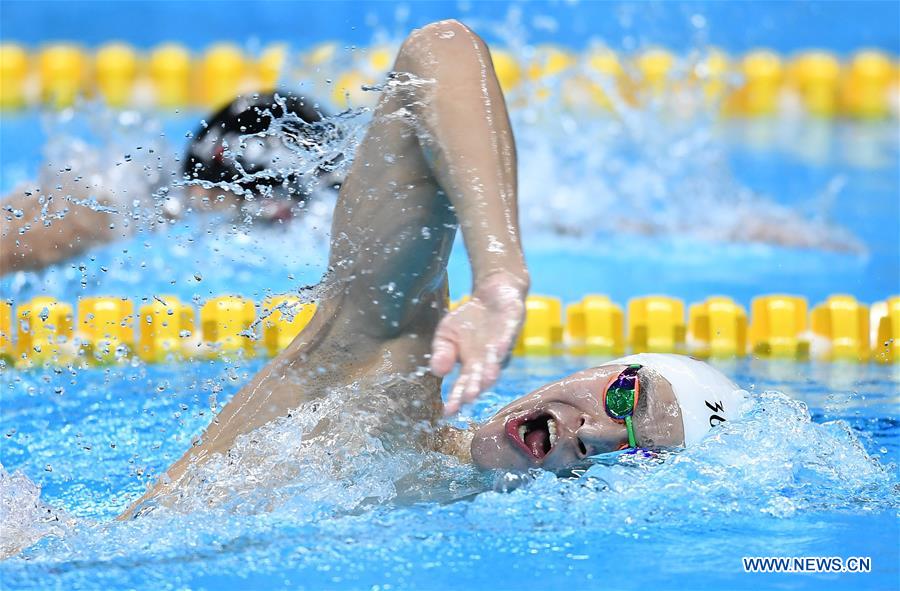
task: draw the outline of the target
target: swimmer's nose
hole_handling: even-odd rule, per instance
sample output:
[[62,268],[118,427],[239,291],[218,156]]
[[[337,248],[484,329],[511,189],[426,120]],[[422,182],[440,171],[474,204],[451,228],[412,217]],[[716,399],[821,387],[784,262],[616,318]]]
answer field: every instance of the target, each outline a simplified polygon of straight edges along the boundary
[[588,415],[583,415],[580,420],[580,426],[575,432],[575,451],[579,458],[615,451],[619,449],[623,442],[627,443],[627,431],[624,426],[610,421],[598,421]]

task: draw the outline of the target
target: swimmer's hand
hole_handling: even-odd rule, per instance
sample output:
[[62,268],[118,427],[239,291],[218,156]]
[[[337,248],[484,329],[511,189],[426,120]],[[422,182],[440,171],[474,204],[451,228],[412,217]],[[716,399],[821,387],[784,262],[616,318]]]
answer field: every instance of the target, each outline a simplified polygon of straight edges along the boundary
[[454,415],[465,404],[475,401],[482,392],[493,384],[499,376],[502,364],[513,345],[524,320],[528,281],[506,273],[495,273],[483,279],[474,291],[472,298],[444,317],[438,326],[432,346],[431,371],[436,375],[442,377],[448,374],[458,361],[461,366],[459,377],[453,386],[444,410],[446,416]]

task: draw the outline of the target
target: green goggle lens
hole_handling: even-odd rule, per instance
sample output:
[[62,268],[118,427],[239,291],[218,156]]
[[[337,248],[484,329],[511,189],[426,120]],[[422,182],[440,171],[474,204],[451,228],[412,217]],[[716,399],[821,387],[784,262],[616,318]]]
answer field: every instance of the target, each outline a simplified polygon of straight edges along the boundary
[[642,366],[634,363],[624,370],[607,390],[605,400],[606,411],[609,416],[615,419],[624,421],[628,435],[629,447],[636,447],[636,440],[632,422],[632,418],[639,389],[637,372]]
[[617,388],[612,387],[607,391],[606,402],[606,409],[608,413],[615,418],[621,419],[631,414],[634,408],[634,389]]

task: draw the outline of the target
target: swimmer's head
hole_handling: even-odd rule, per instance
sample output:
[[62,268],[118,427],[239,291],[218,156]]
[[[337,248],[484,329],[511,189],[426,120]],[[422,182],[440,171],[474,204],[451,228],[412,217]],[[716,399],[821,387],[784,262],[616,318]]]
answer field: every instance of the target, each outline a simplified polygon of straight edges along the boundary
[[[502,409],[489,421],[477,429],[471,447],[473,460],[479,467],[521,470],[534,467],[556,470],[571,466],[588,457],[631,447],[656,448],[695,444],[712,427],[725,420],[731,420],[739,415],[743,393],[721,373],[705,363],[684,356],[643,354],[616,360],[602,366],[577,373],[545,386],[520,398]],[[614,388],[622,388],[624,383],[626,389],[632,385],[637,394],[628,421],[621,416],[629,413],[607,406],[607,394]]]
[[[189,144],[183,167],[184,178],[188,181],[203,181],[216,184],[216,188],[223,189],[226,184],[237,189],[237,196],[254,195],[288,197],[296,201],[303,201],[308,197],[314,184],[310,180],[322,182],[329,185],[340,184],[329,176],[336,162],[316,162],[317,149],[328,140],[324,136],[335,131],[332,126],[325,126],[322,113],[311,99],[286,91],[242,95],[224,107],[198,130]],[[309,171],[301,171],[300,179],[294,166],[299,162],[304,163],[311,162]]]

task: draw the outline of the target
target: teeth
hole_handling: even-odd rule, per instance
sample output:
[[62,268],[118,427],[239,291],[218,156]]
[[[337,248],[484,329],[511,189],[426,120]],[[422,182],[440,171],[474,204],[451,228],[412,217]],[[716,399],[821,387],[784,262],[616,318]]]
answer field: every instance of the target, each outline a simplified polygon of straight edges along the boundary
[[526,428],[524,424],[518,427],[518,433],[521,440],[524,441],[526,432]]
[[557,426],[555,421],[553,418],[549,418],[547,422],[548,429],[549,435],[549,442],[551,446],[555,445],[558,438],[557,431]]

